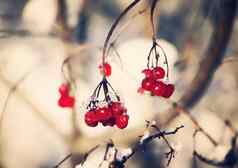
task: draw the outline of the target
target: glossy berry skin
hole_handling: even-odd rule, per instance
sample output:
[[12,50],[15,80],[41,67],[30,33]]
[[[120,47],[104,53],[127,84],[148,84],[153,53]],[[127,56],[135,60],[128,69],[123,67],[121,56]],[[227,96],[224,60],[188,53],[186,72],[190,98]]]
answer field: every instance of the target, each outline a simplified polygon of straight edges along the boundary
[[111,112],[112,110],[112,115],[115,116],[122,115],[123,113],[127,111],[127,110],[123,105],[121,102],[112,102],[110,106]]
[[92,127],[96,127],[98,125],[98,121],[96,115],[94,111],[90,111],[86,112],[86,113],[84,117],[85,122],[88,126]]
[[116,119],[116,126],[121,129],[123,129],[127,127],[129,119],[129,116],[127,115],[119,115],[121,116],[117,116]]
[[162,96],[165,98],[168,98],[174,93],[175,87],[173,84],[169,84],[165,86],[167,87],[166,88],[165,91]]
[[157,82],[156,82],[152,90],[152,94],[157,96],[161,96],[165,94],[164,93],[166,89],[166,84],[162,83],[164,82],[159,81]]
[[145,75],[146,78],[152,78],[153,76],[153,71],[150,69],[145,69],[141,72]]
[[153,79],[149,78],[146,78],[142,80],[141,85],[142,89],[146,90],[147,91],[151,91],[154,86],[155,82]]
[[96,109],[95,113],[98,120],[101,121],[105,121],[112,117],[112,113],[110,109],[106,107],[104,107]]
[[158,66],[159,67],[155,67],[153,70],[153,76],[156,81],[156,79],[160,79],[164,78],[165,74],[165,72],[163,68]]
[[104,63],[104,66],[100,65],[99,67],[101,75],[102,74],[106,74],[104,75],[108,77],[111,76],[112,71],[111,66],[109,63]]
[[70,96],[61,96],[59,100],[58,101],[58,105],[63,108],[73,108],[73,107],[75,103],[75,98]]
[[64,83],[60,85],[59,90],[58,90],[61,95],[64,96],[68,96],[69,94],[69,89],[70,91],[69,86],[69,85],[65,83]]

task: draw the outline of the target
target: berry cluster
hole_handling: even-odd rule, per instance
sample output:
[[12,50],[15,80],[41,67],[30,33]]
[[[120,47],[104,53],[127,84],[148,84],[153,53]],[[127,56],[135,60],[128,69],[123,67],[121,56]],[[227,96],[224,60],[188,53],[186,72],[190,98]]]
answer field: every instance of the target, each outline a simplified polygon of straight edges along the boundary
[[[148,60],[147,66],[148,67],[141,72],[145,75],[145,78],[141,81],[141,86],[138,90],[139,93],[143,93],[144,91],[148,91],[154,96],[160,96],[165,98],[169,98],[173,93],[175,89],[175,88],[173,84],[168,84],[163,81],[168,81],[168,63],[166,55],[162,47],[157,43],[155,39],[153,39],[153,44],[151,49],[150,50],[147,60]],[[162,50],[165,60],[166,61],[164,61],[167,66],[167,71],[165,71],[162,67],[158,65],[159,63],[160,55],[158,52],[157,47],[158,47]],[[153,52],[154,50],[154,54],[152,54]],[[166,78],[165,80],[163,79]]]
[[102,65],[103,64],[99,65],[99,69],[101,74],[107,76],[107,77],[111,76],[112,71],[111,66],[109,63],[105,63]]
[[[99,84],[94,91],[89,103],[87,107],[87,111],[85,114],[84,119],[86,124],[91,127],[95,127],[99,124],[97,123],[102,123],[103,126],[111,126],[111,127],[115,125],[119,128],[122,129],[126,128],[128,124],[129,117],[127,114],[127,110],[125,106],[121,102],[119,97],[106,79],[107,78],[103,78],[103,79]],[[100,96],[104,97],[103,98],[100,102]],[[102,93],[101,92],[101,88],[103,88]]]
[[159,96],[166,98],[168,98],[173,94],[174,90],[174,85],[172,84],[167,84],[162,81],[162,80],[165,76],[165,72],[163,68],[158,66],[152,69],[145,69],[141,72],[144,74],[145,74],[145,78],[142,80],[141,84],[141,88],[146,91],[149,91],[152,95]]
[[58,101],[58,105],[63,108],[72,108],[74,106],[75,102],[75,98],[69,95],[70,89],[70,88],[69,84],[61,84],[61,86],[59,88],[60,97]]
[[128,124],[129,116],[126,114],[127,110],[122,104],[121,102],[111,102],[109,105],[101,107],[93,108],[86,112],[85,117],[85,121],[87,125],[91,127],[96,127],[100,121],[100,124],[101,122],[103,126],[109,126],[113,127],[115,124],[118,128],[122,129],[126,128]]

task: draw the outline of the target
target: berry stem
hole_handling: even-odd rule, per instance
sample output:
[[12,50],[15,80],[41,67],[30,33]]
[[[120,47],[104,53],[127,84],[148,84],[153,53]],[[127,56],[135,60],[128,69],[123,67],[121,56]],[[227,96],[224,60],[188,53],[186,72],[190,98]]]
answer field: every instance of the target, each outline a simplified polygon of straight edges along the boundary
[[167,74],[166,75],[167,79],[169,79],[169,68],[168,61],[166,53],[162,47],[155,41],[156,47],[157,45],[160,49],[161,48],[162,51],[165,59],[165,62],[167,70]]
[[[142,0],[135,0],[120,14],[113,24],[110,30],[109,31],[109,32],[104,43],[102,57],[102,65],[106,64],[105,63],[106,56],[106,52],[108,47],[109,41],[115,29],[119,23],[122,18],[134,7],[137,3],[141,1]],[[105,78],[105,73],[103,75]]]
[[105,98],[106,102],[110,102],[111,101],[110,98],[109,94],[107,93],[109,93],[107,85],[108,83],[105,77],[104,76],[102,83],[105,96]]
[[160,0],[154,0],[152,3],[150,15],[151,22],[152,28],[153,38],[152,36],[154,42],[154,39],[156,39],[155,25],[154,22],[154,14],[156,7],[156,6],[159,1]]

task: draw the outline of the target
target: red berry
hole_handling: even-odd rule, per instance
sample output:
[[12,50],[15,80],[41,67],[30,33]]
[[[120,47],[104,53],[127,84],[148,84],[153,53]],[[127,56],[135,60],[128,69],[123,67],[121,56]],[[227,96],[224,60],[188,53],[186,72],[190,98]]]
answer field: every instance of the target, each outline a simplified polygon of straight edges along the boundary
[[153,70],[153,77],[156,79],[160,79],[164,78],[165,74],[165,70],[163,68],[158,66],[159,67],[155,67]]
[[113,127],[115,124],[115,119],[116,118],[112,117],[111,118],[105,121],[102,121],[103,126],[109,126]]
[[84,117],[85,122],[88,126],[92,127],[96,127],[98,124],[97,118],[95,112],[93,111],[90,111],[86,112],[86,113]]
[[100,65],[99,66],[100,72],[101,74],[105,74],[105,76],[110,76],[112,72],[111,67],[112,66],[108,63],[104,63],[104,66]]
[[172,84],[168,84],[167,86],[166,84],[166,88],[165,91],[162,96],[166,98],[169,98],[173,93],[175,89],[174,85]]
[[156,82],[152,90],[152,94],[156,95],[157,96],[162,96],[164,93],[166,89],[166,84],[162,83],[164,82],[159,81],[157,82]]
[[58,104],[60,107],[67,108],[65,107],[72,108],[74,106],[75,102],[75,98],[70,96],[61,96],[59,100],[58,99]]
[[146,78],[151,78],[153,75],[153,71],[150,69],[145,69],[141,72],[145,75]]
[[151,91],[155,83],[155,81],[153,79],[149,78],[145,78],[144,80],[143,78],[141,85],[144,90]]
[[125,107],[123,106],[121,102],[112,102],[110,106],[113,116],[116,116],[121,115],[125,112],[127,111]]
[[58,90],[61,95],[68,96],[69,94],[69,89],[70,91],[69,86],[67,83],[64,83],[60,85],[59,90]]
[[102,107],[102,108],[95,109],[97,110],[95,112],[97,117],[99,121],[103,121],[107,120],[112,117],[112,113],[110,109],[106,107]]
[[116,119],[116,126],[121,129],[122,129],[126,128],[128,124],[129,116],[127,115],[120,115],[122,116],[117,116]]

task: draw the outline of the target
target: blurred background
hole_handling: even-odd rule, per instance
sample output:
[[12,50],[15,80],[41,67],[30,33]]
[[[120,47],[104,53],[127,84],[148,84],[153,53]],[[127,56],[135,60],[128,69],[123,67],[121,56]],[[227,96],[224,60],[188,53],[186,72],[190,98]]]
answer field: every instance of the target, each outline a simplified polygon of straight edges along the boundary
[[[73,152],[73,157],[63,164],[61,168],[71,168],[79,163],[84,153],[97,144],[104,144],[111,138],[119,149],[125,149],[134,145],[145,130],[145,120],[154,120],[166,116],[172,101],[176,102],[186,91],[199,68],[200,61],[206,59],[205,53],[214,29],[219,21],[219,11],[223,0],[160,0],[157,9],[157,37],[168,57],[170,72],[170,82],[175,83],[176,90],[170,101],[146,95],[137,94],[137,90],[143,77],[140,71],[146,67],[146,58],[152,44],[151,40],[152,30],[150,22],[150,1],[143,0],[124,17],[115,30],[110,42],[115,47],[116,52],[111,51],[107,59],[112,67],[112,76],[108,79],[123,99],[130,115],[129,126],[123,130],[100,126],[92,129],[84,124],[85,105],[101,78],[98,68],[101,59],[103,43],[112,24],[122,11],[133,0],[0,0],[0,113],[1,117],[0,136],[0,168],[51,168],[68,154]],[[227,129],[223,120],[228,119],[238,128],[238,98],[238,68],[238,43],[237,39],[238,31],[238,25],[235,20],[233,31],[222,62],[217,69],[208,88],[201,98],[190,111],[192,115],[200,124],[220,145],[214,147],[205,136],[199,135],[197,139],[197,150],[204,155],[212,159],[222,160],[229,149],[232,132]],[[168,138],[177,150],[175,159],[171,162],[170,167],[181,167],[185,168],[194,167],[193,160],[193,139],[192,135],[195,129],[193,123],[185,115],[180,115],[169,124],[163,125],[164,129],[172,130],[182,124],[186,127],[174,135]],[[167,166],[163,156],[167,149],[165,144],[158,140],[148,145],[144,152],[139,152],[125,165],[132,168],[150,167],[154,168]],[[75,91],[76,105],[74,109],[60,108],[57,104],[59,96],[58,89],[61,83],[65,82],[64,75],[61,70],[62,64],[66,58],[70,58],[68,63],[71,68],[67,71],[75,81],[77,87]],[[103,157],[104,147],[97,150],[88,161],[85,167],[96,167]],[[199,167],[212,167],[199,161]]]

